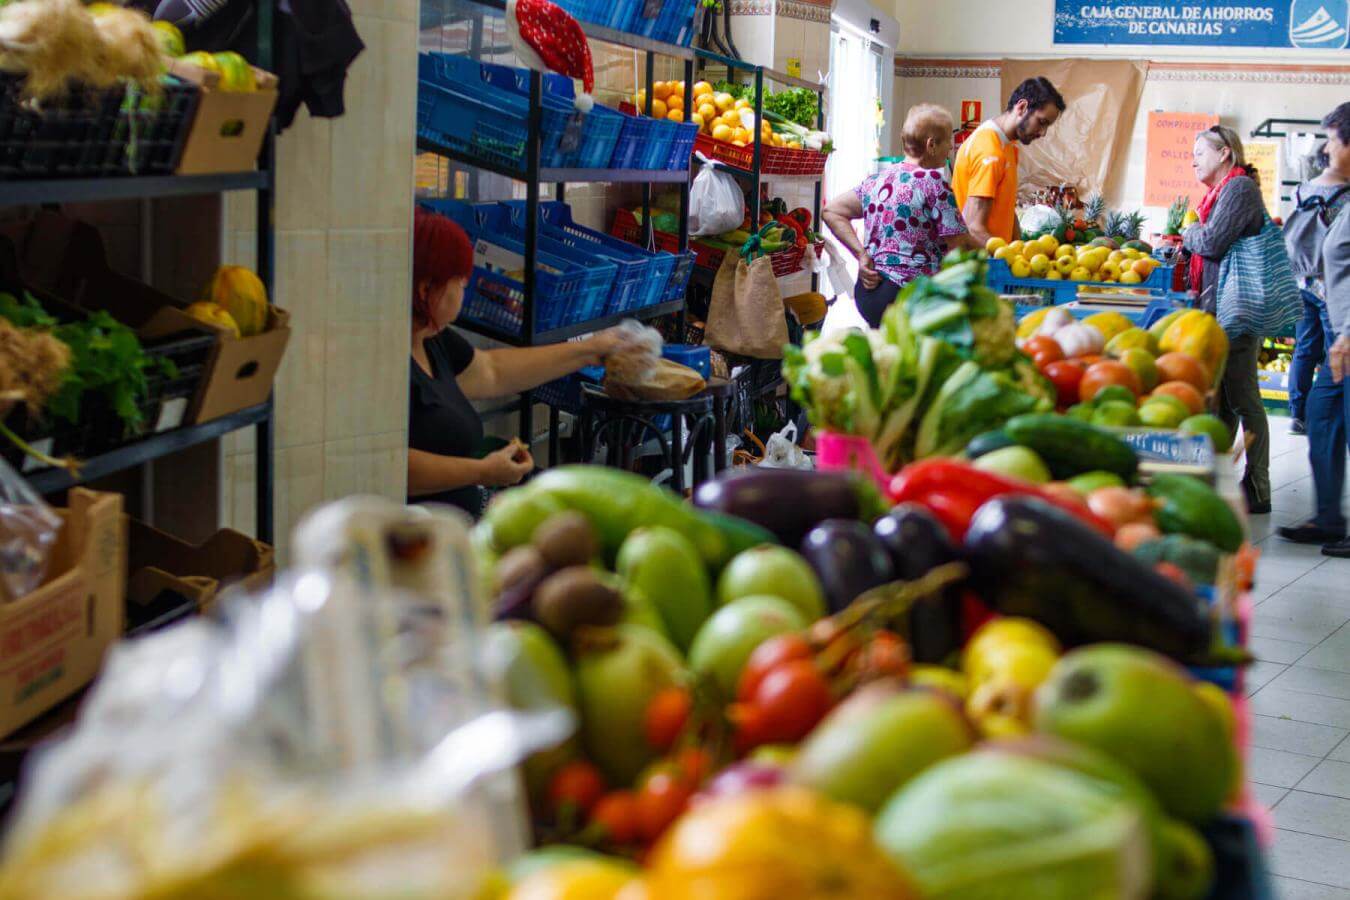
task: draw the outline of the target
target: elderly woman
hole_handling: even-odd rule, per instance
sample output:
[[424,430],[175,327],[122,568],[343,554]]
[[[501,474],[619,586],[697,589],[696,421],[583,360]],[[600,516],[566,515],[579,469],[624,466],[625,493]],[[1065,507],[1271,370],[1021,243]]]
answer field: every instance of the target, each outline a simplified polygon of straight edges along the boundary
[[[905,159],[864,180],[859,186],[832,199],[821,217],[841,244],[859,261],[859,276],[855,291],[858,310],[872,327],[878,327],[885,309],[894,301],[901,287],[918,276],[936,274],[949,246],[975,247],[958,209],[945,167],[952,146],[953,121],[947,110],[926,103],[909,109],[902,131]],[[852,223],[861,218],[864,223],[864,238],[860,242]]]
[[[1222,261],[1239,239],[1259,234],[1267,217],[1255,170],[1246,167],[1244,149],[1238,134],[1226,126],[1215,126],[1197,135],[1193,150],[1193,166],[1197,179],[1209,188],[1196,210],[1200,220],[1183,235],[1183,248],[1191,254],[1189,272],[1191,289],[1198,292],[1204,310],[1216,314],[1219,272]],[[1258,358],[1263,340],[1262,334],[1229,335],[1230,349],[1219,392],[1219,415],[1232,430],[1239,420],[1250,442],[1247,451],[1247,467],[1242,484],[1251,515],[1269,514],[1271,493],[1269,474],[1269,426],[1259,389]]]
[[448,218],[419,211],[415,218],[409,420],[408,502],[441,502],[458,506],[476,518],[481,513],[484,499],[482,487],[504,487],[519,483],[535,466],[529,450],[518,441],[485,456],[479,453],[484,437],[483,422],[471,402],[519,393],[601,361],[623,344],[618,332],[603,332],[584,340],[541,347],[479,350],[448,326],[458,317],[475,256],[466,232]]

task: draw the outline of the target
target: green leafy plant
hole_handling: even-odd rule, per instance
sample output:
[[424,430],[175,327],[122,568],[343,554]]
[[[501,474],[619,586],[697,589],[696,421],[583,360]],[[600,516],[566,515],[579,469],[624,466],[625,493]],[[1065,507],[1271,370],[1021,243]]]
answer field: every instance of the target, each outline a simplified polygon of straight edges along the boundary
[[806,128],[815,128],[819,111],[818,96],[815,92],[804,88],[793,88],[765,95],[764,103],[765,109]]

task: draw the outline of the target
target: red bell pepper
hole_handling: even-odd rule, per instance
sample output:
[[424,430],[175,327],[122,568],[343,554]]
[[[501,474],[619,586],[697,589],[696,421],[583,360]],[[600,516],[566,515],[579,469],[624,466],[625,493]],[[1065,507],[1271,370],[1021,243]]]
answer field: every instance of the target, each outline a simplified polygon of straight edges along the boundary
[[888,493],[894,503],[916,502],[930,509],[948,529],[954,540],[962,540],[978,508],[992,498],[1008,494],[1033,496],[1070,514],[1095,528],[1108,537],[1113,537],[1115,529],[1107,522],[1090,511],[1086,505],[1066,500],[1034,484],[1004,477],[953,459],[936,458],[917,462],[906,467],[892,479]]
[[807,241],[805,233],[805,228],[796,220],[788,215],[781,215],[777,217],[777,222],[782,225],[795,235],[794,242],[795,246],[803,249],[806,245]]

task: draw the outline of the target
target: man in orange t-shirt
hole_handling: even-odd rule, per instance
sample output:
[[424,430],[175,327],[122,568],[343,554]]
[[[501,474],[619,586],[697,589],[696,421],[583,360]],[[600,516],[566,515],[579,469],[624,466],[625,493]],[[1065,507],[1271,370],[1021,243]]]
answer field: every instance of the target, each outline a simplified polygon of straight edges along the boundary
[[1013,93],[1004,113],[984,123],[962,143],[953,166],[952,187],[971,237],[984,244],[993,236],[1011,242],[1021,233],[1016,213],[1018,185],[1019,144],[1029,144],[1044,136],[1066,107],[1064,99],[1047,78],[1039,77],[1025,80]]

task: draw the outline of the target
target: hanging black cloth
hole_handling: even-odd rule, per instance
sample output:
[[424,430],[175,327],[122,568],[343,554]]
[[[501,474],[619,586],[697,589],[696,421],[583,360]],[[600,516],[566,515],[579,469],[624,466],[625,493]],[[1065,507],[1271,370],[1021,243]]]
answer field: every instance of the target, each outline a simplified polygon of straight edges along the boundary
[[[275,70],[280,79],[280,96],[276,112],[278,128],[283,130],[291,124],[302,102],[314,117],[334,118],[345,112],[343,93],[347,70],[364,47],[352,21],[351,11],[344,0],[280,0],[275,10]],[[257,21],[255,0],[136,0],[137,4],[153,14],[154,18],[174,22],[183,31],[188,50],[235,50],[249,59],[257,59]]]

